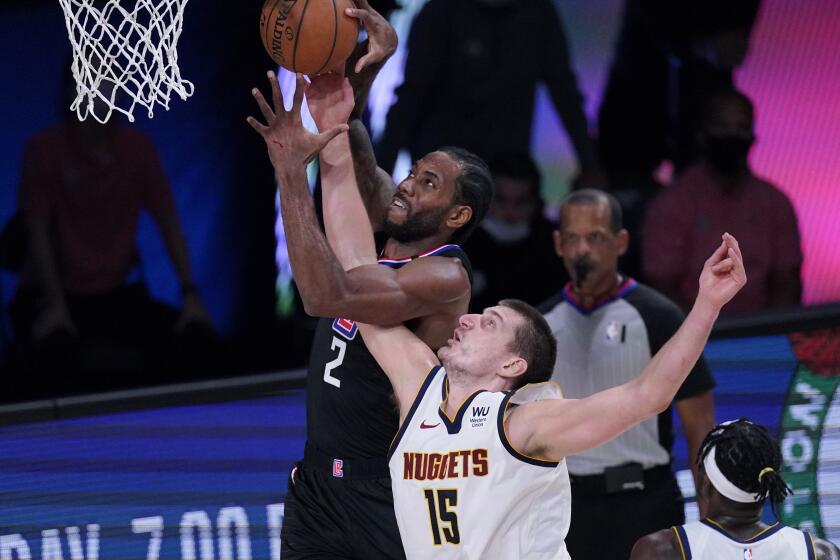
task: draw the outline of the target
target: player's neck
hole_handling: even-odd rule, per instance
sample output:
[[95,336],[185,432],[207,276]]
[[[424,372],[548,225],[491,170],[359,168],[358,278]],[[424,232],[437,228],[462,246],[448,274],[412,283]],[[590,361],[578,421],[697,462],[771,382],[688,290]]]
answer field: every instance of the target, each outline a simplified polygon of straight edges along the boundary
[[725,531],[733,536],[742,540],[750,538],[768,526],[768,525],[761,521],[761,511],[737,511],[713,510],[707,516],[708,520],[722,527]]
[[392,259],[399,259],[408,258],[428,252],[451,241],[445,235],[438,235],[406,243],[400,242],[393,238],[389,238],[386,242],[383,251],[383,256]]
[[448,387],[447,398],[443,405],[443,411],[452,417],[456,414],[464,401],[477,391],[484,390],[492,392],[504,391],[507,387],[506,380],[498,376],[480,380],[466,372],[453,368],[451,370],[444,365],[446,371]]

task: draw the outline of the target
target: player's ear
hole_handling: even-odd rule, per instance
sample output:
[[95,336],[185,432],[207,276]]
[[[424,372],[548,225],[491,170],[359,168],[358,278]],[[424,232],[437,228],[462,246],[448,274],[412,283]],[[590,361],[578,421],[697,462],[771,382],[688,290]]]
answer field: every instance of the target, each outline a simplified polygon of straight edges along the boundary
[[527,370],[528,366],[527,362],[524,358],[517,356],[513,356],[506,360],[502,366],[500,376],[511,379],[511,380],[524,374]]
[[449,214],[446,222],[447,226],[453,229],[457,229],[467,224],[472,217],[473,211],[471,207],[464,205],[457,205],[452,208]]

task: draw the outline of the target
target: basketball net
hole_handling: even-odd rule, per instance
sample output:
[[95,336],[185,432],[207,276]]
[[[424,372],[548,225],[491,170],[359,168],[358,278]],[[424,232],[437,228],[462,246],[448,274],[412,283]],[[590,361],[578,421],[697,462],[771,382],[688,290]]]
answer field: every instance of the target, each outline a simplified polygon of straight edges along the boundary
[[183,101],[193,94],[193,83],[181,78],[178,66],[177,45],[183,26],[183,11],[188,0],[59,0],[64,12],[66,24],[73,51],[72,71],[76,82],[77,95],[70,108],[83,121],[90,115],[101,123],[107,122],[115,110],[126,115],[129,121],[134,122],[133,112],[138,105],[145,107],[151,119],[156,103],[168,110],[170,96],[175,91]]

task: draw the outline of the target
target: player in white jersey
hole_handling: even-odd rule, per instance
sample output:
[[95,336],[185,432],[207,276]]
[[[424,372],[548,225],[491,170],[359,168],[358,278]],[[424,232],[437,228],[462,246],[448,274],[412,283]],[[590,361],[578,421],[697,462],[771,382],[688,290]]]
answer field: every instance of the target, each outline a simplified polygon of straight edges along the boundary
[[507,438],[504,427],[505,413],[518,405],[542,399],[561,399],[559,386],[551,382],[529,385],[516,392],[478,391],[462,403],[454,418],[448,417],[440,407],[447,397],[447,376],[443,368],[434,368],[427,377],[391,448],[390,465],[397,518],[407,558],[426,558],[433,545],[435,558],[516,558],[551,559],[568,558],[563,540],[568,529],[571,493],[565,461],[551,461],[528,457],[516,451]]
[[764,427],[743,418],[718,425],[705,437],[698,458],[699,482],[698,495],[706,499],[708,510],[707,517],[699,521],[650,534],[640,539],[633,548],[630,560],[840,560],[840,549],[830,542],[813,537],[807,530],[798,530],[776,522],[769,525],[761,520],[766,500],[770,501],[773,513],[778,518],[778,508],[790,491],[780,474],[781,458],[779,446]]
[[[435,353],[405,326],[359,326],[366,345],[390,380],[399,412],[400,428],[390,463],[396,513],[408,559],[568,559],[564,541],[570,510],[564,457],[600,445],[667,407],[699,357],[720,310],[747,283],[742,256],[736,239],[727,233],[700,273],[698,300],[680,328],[634,380],[583,399],[563,399],[556,395],[534,395],[525,385],[549,380],[556,357],[556,343],[550,328],[538,310],[522,302],[506,300],[480,314],[463,315],[448,344]],[[310,309],[320,298],[344,298],[350,284],[346,270],[378,265],[371,227],[355,184],[350,158],[322,177],[325,187],[345,189],[341,233],[327,241],[319,228],[304,167],[330,140],[346,143],[344,124],[317,135],[304,130],[299,113],[306,82],[299,76],[292,112],[285,111],[277,82],[271,79],[274,109],[255,91],[266,125],[249,117],[250,124],[263,136],[281,186],[281,203],[292,268],[305,306]],[[433,179],[412,182],[416,189],[436,189]],[[352,102],[352,92],[334,103]],[[343,185],[329,184],[340,176]],[[457,227],[455,216],[445,222]]]

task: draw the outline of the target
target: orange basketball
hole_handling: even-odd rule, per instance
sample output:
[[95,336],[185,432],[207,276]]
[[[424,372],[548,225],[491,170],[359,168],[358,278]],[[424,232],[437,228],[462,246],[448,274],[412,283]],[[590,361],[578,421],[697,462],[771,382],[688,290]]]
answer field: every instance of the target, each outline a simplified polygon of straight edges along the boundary
[[260,32],[263,45],[270,56],[277,64],[291,71],[311,75],[327,72],[339,68],[351,53],[356,44],[359,31],[358,21],[344,13],[346,8],[354,7],[352,0],[266,0],[263,5],[260,21]]

